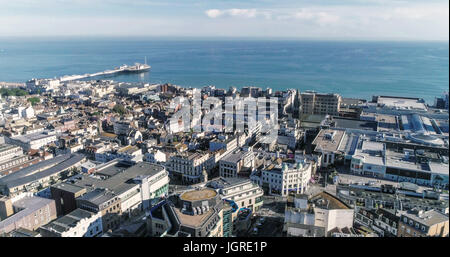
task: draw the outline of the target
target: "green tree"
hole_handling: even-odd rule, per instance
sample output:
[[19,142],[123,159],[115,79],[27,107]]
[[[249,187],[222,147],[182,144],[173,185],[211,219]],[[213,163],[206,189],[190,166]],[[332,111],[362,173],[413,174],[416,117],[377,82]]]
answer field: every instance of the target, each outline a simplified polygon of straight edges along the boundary
[[25,90],[18,88],[1,88],[0,90],[0,94],[3,96],[23,96],[28,95],[28,92]]
[[33,106],[39,103],[40,103],[40,98],[38,97],[30,97],[32,98],[28,98],[27,101],[31,103]]
[[113,108],[113,112],[119,113],[120,115],[124,115],[127,111],[125,107],[124,106],[120,104],[116,104]]

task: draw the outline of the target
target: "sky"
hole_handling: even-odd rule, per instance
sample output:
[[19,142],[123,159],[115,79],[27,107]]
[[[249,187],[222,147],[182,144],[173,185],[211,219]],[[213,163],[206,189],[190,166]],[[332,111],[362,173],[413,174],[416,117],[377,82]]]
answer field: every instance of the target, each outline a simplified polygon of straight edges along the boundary
[[239,0],[66,0],[0,0],[0,37],[96,36],[179,37],[301,38],[323,39],[426,40],[449,40],[449,0]]

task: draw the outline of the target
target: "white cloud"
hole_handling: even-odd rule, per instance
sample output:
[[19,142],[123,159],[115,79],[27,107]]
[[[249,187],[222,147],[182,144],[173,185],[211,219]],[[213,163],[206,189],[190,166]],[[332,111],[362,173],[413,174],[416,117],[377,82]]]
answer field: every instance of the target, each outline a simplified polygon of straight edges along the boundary
[[445,17],[448,19],[449,15],[449,11],[448,6],[443,8],[435,6],[423,6],[419,7],[401,7],[395,8],[393,12],[392,13],[392,17],[403,18],[415,20],[422,19],[428,19],[436,17]]
[[208,10],[205,12],[208,17],[212,18],[216,18],[224,14],[223,13],[223,12],[217,9],[212,9]]
[[314,11],[307,9],[303,9],[291,15],[283,16],[285,20],[286,19],[293,18],[299,20],[314,22],[318,24],[324,26],[322,25],[334,24],[340,20],[340,17],[336,15],[331,14],[327,12],[321,11]]
[[308,9],[300,9],[300,11],[294,12],[282,12],[275,10],[269,10],[247,9],[239,9],[235,8],[233,9],[226,9],[222,10],[216,9],[210,9],[205,12],[208,17],[213,18],[217,18],[222,16],[231,17],[237,17],[254,18],[261,17],[265,19],[272,19],[273,16],[278,20],[286,20],[293,19],[297,20],[310,22],[318,24],[322,26],[332,24],[338,22],[341,18],[338,16],[324,11],[320,11]]
[[208,17],[213,18],[217,18],[221,16],[236,17],[254,18],[258,16],[262,16],[267,19],[270,19],[271,15],[270,13],[266,11],[262,11],[254,9],[242,9],[234,8],[232,9],[227,9],[223,10],[215,9],[210,9],[206,11],[205,12]]
[[[449,35],[449,4],[447,0],[441,1],[435,0],[431,3],[417,0],[411,1],[400,0],[392,2],[385,0],[372,0],[373,3],[384,3],[370,5],[354,4],[360,0],[343,1],[338,4],[328,4],[330,0],[318,1],[302,1],[309,3],[300,4],[278,0],[273,5],[265,4],[238,3],[238,1],[224,1],[215,4],[207,3],[186,7],[188,1],[175,1],[167,4],[168,8],[158,7],[165,4],[160,0],[144,1],[130,0],[133,4],[120,0],[43,0],[38,2],[30,0],[0,0],[0,36],[86,35],[144,35],[199,36],[245,36],[268,37],[361,38],[448,39]],[[108,7],[94,14],[92,5],[101,10],[107,1]]]
[[256,9],[231,9],[226,11],[232,16],[238,16],[252,18],[256,17],[257,13]]

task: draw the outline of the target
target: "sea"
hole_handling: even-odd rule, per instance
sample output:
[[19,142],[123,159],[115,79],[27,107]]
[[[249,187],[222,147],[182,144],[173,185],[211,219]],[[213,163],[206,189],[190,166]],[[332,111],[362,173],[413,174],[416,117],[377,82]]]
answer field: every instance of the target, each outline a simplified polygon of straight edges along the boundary
[[182,39],[160,38],[0,38],[0,81],[9,82],[24,82],[33,78],[51,78],[66,75],[93,73],[117,67],[123,64],[143,63],[145,58],[152,67],[150,72],[138,74],[125,74],[106,78],[118,81],[131,82],[167,83],[187,87],[201,87],[211,85],[221,88],[252,86],[277,90],[293,89],[338,93],[344,97],[370,99],[374,95],[385,95],[415,97],[423,98],[429,104],[433,104],[435,97],[440,97],[449,87],[449,43],[433,41],[394,41],[390,42],[370,41],[267,40],[259,39]]

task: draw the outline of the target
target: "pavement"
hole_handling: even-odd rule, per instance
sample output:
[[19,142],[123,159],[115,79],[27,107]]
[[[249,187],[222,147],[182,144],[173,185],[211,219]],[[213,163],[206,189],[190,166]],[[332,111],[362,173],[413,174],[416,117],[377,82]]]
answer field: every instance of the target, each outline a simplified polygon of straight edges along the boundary
[[[252,224],[248,232],[243,236],[262,237],[279,237],[282,235],[282,231],[284,222],[284,215],[286,199],[282,197],[267,196],[263,196],[263,204],[259,210],[255,214],[252,220]],[[261,217],[264,217],[264,221],[259,227],[260,220]],[[258,232],[253,234],[254,228],[258,228]]]

